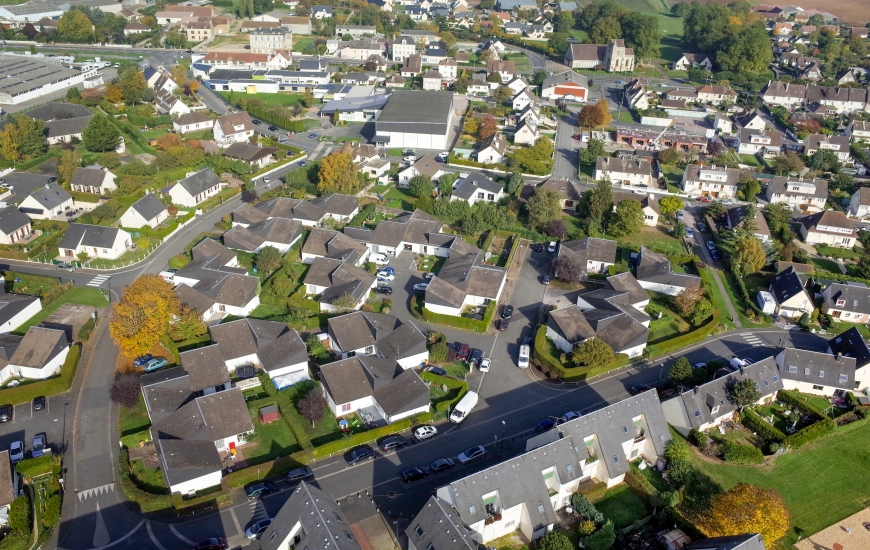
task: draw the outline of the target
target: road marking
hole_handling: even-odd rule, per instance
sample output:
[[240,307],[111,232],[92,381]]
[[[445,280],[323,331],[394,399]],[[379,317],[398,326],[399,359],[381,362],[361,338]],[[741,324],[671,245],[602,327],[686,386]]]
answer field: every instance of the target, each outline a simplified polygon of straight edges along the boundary
[[98,502],[96,508],[96,513],[93,543],[94,546],[103,546],[110,542],[111,538],[106,527]]
[[157,546],[159,550],[166,550],[166,548],[162,545],[160,543],[154,535],[151,526],[151,521],[146,522],[146,528],[149,536],[152,542]]
[[78,499],[80,502],[87,499],[92,496],[97,496],[101,495],[105,492],[111,491],[114,492],[115,484],[112,483],[77,492]]
[[192,540],[187,538],[177,531],[173,524],[169,524],[170,530],[183,542],[191,546],[195,546],[196,542]]
[[231,516],[238,533],[242,533],[244,532],[241,527],[240,523],[237,517],[233,508],[231,508],[230,511]]
[[251,508],[253,509],[252,520],[255,523],[268,518],[268,514],[266,511],[262,501],[258,500],[253,502]]
[[[93,550],[105,550],[114,546],[124,541],[130,537],[146,522],[143,518],[139,524],[135,527],[129,532],[119,539],[108,544],[90,549]],[[62,547],[58,546],[58,550],[66,550]]]
[[87,285],[93,287],[100,287],[111,277],[108,275],[101,275],[93,278]]

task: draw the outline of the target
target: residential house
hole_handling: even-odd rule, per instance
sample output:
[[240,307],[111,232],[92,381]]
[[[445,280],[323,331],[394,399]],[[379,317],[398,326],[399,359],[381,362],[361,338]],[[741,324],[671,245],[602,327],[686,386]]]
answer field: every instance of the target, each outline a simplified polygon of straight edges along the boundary
[[343,248],[327,255],[315,257],[311,254],[312,260],[311,265],[303,281],[306,294],[317,295],[321,311],[339,312],[349,309],[358,309],[362,306],[376,282],[375,277],[358,266],[367,252],[355,246],[354,248]]
[[151,228],[155,228],[169,218],[169,213],[166,205],[153,193],[146,193],[146,195],[134,203],[130,207],[120,218],[119,222],[122,227],[138,229],[146,226]]
[[254,365],[267,373],[278,390],[302,381],[311,379],[309,375],[307,346],[295,329],[289,328],[282,322],[253,319],[241,319],[234,321],[214,325],[209,328],[212,340],[218,347],[227,369],[231,371],[237,367],[245,365]]
[[515,62],[510,60],[504,60],[492,59],[487,61],[486,70],[487,75],[494,73],[498,73],[501,78],[502,82],[506,82],[512,79],[515,73]]
[[773,357],[768,357],[751,365],[743,366],[738,370],[717,378],[711,381],[682,392],[677,396],[662,402],[662,407],[667,423],[684,436],[688,436],[690,430],[706,431],[719,426],[724,422],[733,420],[740,407],[735,402],[732,392],[735,385],[745,380],[753,381],[760,396],[756,403],[761,404],[769,403],[775,399],[777,391],[784,388],[784,382],[780,378],[779,368]]
[[545,78],[541,86],[541,97],[547,99],[565,99],[569,101],[576,101],[583,102],[587,99],[589,86],[587,77],[573,71],[565,71]]
[[69,351],[70,344],[65,331],[35,326],[31,325],[9,358],[7,363],[0,370],[0,383],[4,383],[13,376],[29,379],[42,380],[59,374]]
[[856,362],[855,382],[853,391],[864,393],[868,387],[868,380],[867,376],[870,372],[870,348],[862,336],[857,327],[853,326],[840,334],[833,337],[828,341],[828,345],[827,352],[832,355],[853,358]]
[[71,142],[73,137],[81,140],[83,136],[83,132],[89,123],[91,116],[80,117],[54,120],[45,122],[46,138],[47,145],[52,145]]
[[363,39],[361,40],[354,40],[347,42],[341,42],[339,46],[339,50],[338,54],[341,59],[348,60],[364,61],[373,55],[380,55],[384,54],[384,44],[374,39]]
[[[600,482],[610,487],[621,483],[630,467],[630,462],[638,458],[654,464],[663,453],[671,436],[656,392],[646,392],[589,413],[556,427],[560,439],[442,486],[436,490],[435,496],[446,503],[454,516],[475,533],[469,537],[484,543],[516,531],[520,532],[526,540],[535,540],[554,528],[560,517],[557,512],[571,505],[571,496],[585,482]],[[439,523],[439,529],[446,529],[443,523]]]
[[[650,105],[649,100],[648,93],[643,83],[643,80],[639,78],[634,78],[624,86],[624,92],[623,96],[626,104],[629,108],[637,110],[644,110],[648,109]],[[684,110],[686,109],[684,102],[677,102],[679,107]],[[676,100],[666,100],[662,102],[662,106],[666,108],[670,106],[665,102]]]
[[836,320],[851,323],[856,323],[864,324],[870,321],[870,290],[862,283],[848,282],[846,283],[832,283],[822,291],[823,298],[828,307],[828,314]]
[[647,158],[626,159],[610,157],[598,157],[593,175],[595,180],[607,180],[618,186],[632,186],[655,187],[654,182],[652,161]]
[[263,147],[241,142],[236,142],[223,151],[222,155],[231,159],[240,161],[245,163],[252,167],[255,172],[264,168],[274,160],[273,156],[278,149],[271,147]]
[[866,143],[870,142],[870,122],[857,120],[851,120],[847,128],[845,134],[850,137],[853,143],[861,142]]
[[311,16],[319,20],[325,18],[331,18],[333,15],[333,10],[331,6],[312,6],[311,11]]
[[540,136],[540,133],[537,122],[532,118],[523,118],[518,124],[513,137],[515,145],[532,145],[537,141]]
[[237,225],[223,234],[223,244],[229,248],[253,253],[257,253],[267,246],[277,249],[282,255],[287,253],[292,246],[301,238],[303,226],[300,221],[278,217],[274,217],[245,226]]
[[280,50],[289,51],[293,49],[293,31],[284,26],[280,26],[275,28],[263,28],[249,31],[250,51],[254,53],[275,53]]
[[436,161],[431,155],[425,154],[412,165],[398,173],[398,187],[407,187],[411,179],[419,174],[430,178],[431,180],[435,181],[443,175],[449,172],[441,167],[445,165]]
[[385,86],[388,88],[403,88],[405,84],[405,78],[398,74],[392,74],[385,82]]
[[[770,237],[770,231],[765,218],[757,208],[753,205],[743,205],[728,208],[727,212],[727,219],[728,227],[735,229],[740,228],[745,228],[748,221],[753,227],[750,232],[763,242],[767,241]],[[753,218],[749,221],[750,216]]]
[[429,547],[444,550],[479,550],[478,535],[462,519],[458,517],[452,505],[433,495],[412,520],[405,532],[408,542],[408,550],[425,550]]
[[212,51],[197,60],[198,54],[193,55],[194,63],[202,64],[221,69],[252,70],[278,70],[286,67],[292,62],[291,53],[282,50],[274,53],[252,53]]
[[419,328],[411,321],[403,323],[394,315],[368,312],[355,312],[327,319],[327,332],[329,339],[329,347],[343,359],[358,356],[374,356],[394,360],[404,369],[419,367],[428,361],[427,338]]
[[349,25],[343,24],[341,25],[336,25],[335,32],[337,36],[343,37],[349,35],[354,39],[359,39],[367,36],[372,37],[378,35],[376,26]]
[[363,355],[341,360],[321,366],[320,377],[330,410],[338,417],[356,413],[364,419],[373,421],[382,420],[389,424],[414,415],[429,412],[430,408],[430,396],[428,386],[413,369],[403,369],[395,359]]
[[852,196],[849,205],[849,213],[853,216],[863,219],[870,217],[870,188],[866,187],[859,187]]
[[856,361],[854,358],[807,350],[787,347],[775,355],[775,361],[782,379],[784,389],[830,397],[837,396],[842,397],[845,393],[855,388]]
[[109,195],[113,191],[117,189],[115,182],[116,176],[107,170],[107,168],[95,167],[76,167],[69,182],[70,187],[72,191],[105,195]]
[[579,240],[566,241],[560,244],[557,253],[557,257],[565,255],[579,262],[581,266],[585,265],[585,273],[605,273],[608,267],[616,262],[617,245],[616,241],[591,237],[587,237]]
[[58,216],[62,216],[65,210],[69,210],[74,206],[75,202],[72,196],[65,190],[56,183],[48,183],[41,187],[36,189],[19,203],[19,210],[27,215],[32,219],[50,219]]
[[124,35],[127,36],[151,31],[151,27],[147,25],[134,21],[127,24],[124,29]]
[[765,193],[765,197],[769,203],[785,203],[805,213],[819,212],[825,208],[828,192],[828,180],[804,180],[800,178],[792,178],[785,176],[774,176],[768,184]]
[[489,94],[489,84],[481,79],[474,79],[468,84],[467,95],[470,96],[484,96]]
[[625,200],[633,200],[640,203],[644,217],[644,225],[654,227],[656,226],[659,218],[659,205],[656,197],[652,194],[639,195],[635,193],[613,191],[613,203],[615,211],[617,204]]
[[470,174],[454,183],[450,201],[461,200],[468,202],[471,206],[477,202],[487,202],[492,203],[500,201],[504,195],[504,186],[494,181],[480,173],[475,172]]
[[201,113],[195,112],[183,114],[173,120],[173,129],[176,133],[183,134],[199,131],[212,130],[214,126],[214,120]]
[[451,246],[458,237],[441,233],[443,222],[419,209],[413,212],[405,212],[390,220],[383,220],[373,229],[350,227],[344,227],[344,234],[359,242],[364,243],[371,252],[397,256],[401,251],[406,250],[412,253],[445,257],[449,255]]
[[805,145],[804,154],[811,155],[820,150],[829,150],[834,151],[838,159],[842,163],[847,163],[850,159],[850,139],[846,136],[815,134],[810,134],[805,140]]
[[458,65],[456,60],[452,57],[448,57],[438,62],[437,70],[445,81],[449,83],[457,79]]
[[477,152],[477,162],[485,164],[501,164],[504,158],[508,145],[507,141],[501,133],[496,132],[482,141]]
[[522,76],[516,76],[509,81],[501,84],[506,87],[512,91],[513,95],[515,95],[529,88],[529,86]]
[[458,238],[452,238],[447,249],[447,261],[433,279],[429,281],[429,285],[425,292],[425,308],[433,312],[448,315],[459,316],[468,308],[477,308],[488,305],[492,301],[497,303],[506,281],[507,269],[483,264],[484,252]]
[[737,93],[729,86],[705,85],[697,89],[697,98],[698,102],[707,103],[714,105],[718,105],[723,102],[734,103],[737,98]]
[[763,100],[769,105],[781,105],[790,109],[815,104],[831,108],[832,112],[843,114],[867,110],[868,104],[868,88],[843,87],[839,88],[813,85],[801,85],[772,81],[767,86],[762,92]]
[[636,279],[642,288],[671,296],[676,296],[685,290],[701,287],[701,280],[699,276],[682,273],[676,273],[671,269],[670,260],[663,255],[653,252],[642,245],[636,271]]
[[235,143],[242,142],[248,142],[250,137],[254,134],[254,126],[250,116],[246,111],[219,116],[216,120],[213,128],[215,141],[218,145],[225,146]]
[[305,227],[311,227],[321,224],[329,218],[339,222],[349,221],[358,211],[358,201],[355,196],[338,194],[328,196],[309,201],[284,197],[280,197],[259,203],[255,207],[245,203],[233,213],[233,224],[246,227],[254,223],[262,222],[271,218],[285,218],[289,220],[297,220]]
[[349,154],[352,160],[355,164],[364,163],[378,159],[379,155],[375,146],[368,144],[364,144],[353,142],[344,142],[336,151],[336,153]]
[[512,105],[513,110],[521,110],[530,105],[534,104],[536,100],[534,95],[528,89],[524,89],[518,93],[511,99]]
[[179,181],[169,189],[168,194],[171,198],[172,202],[180,206],[192,208],[204,201],[220,192],[221,182],[215,173],[209,168],[191,174]]
[[290,548],[322,548],[330,550],[362,550],[362,546],[355,538],[355,532],[350,528],[349,523],[342,513],[337,499],[305,481],[293,487],[292,492],[261,536],[258,542],[261,550],[284,550]]
[[767,122],[756,109],[739,116],[735,116],[733,120],[734,124],[737,129],[746,128],[757,131],[761,131],[765,129],[770,125]]
[[155,107],[159,113],[175,117],[192,112],[190,107],[183,102],[175,95],[169,91],[161,90],[155,93]]
[[773,298],[776,305],[776,313],[798,320],[806,313],[811,314],[815,307],[812,295],[807,291],[805,283],[799,276],[799,272],[792,267],[788,267],[775,276],[769,287],[769,293]]
[[14,244],[29,237],[32,233],[32,225],[31,218],[14,206],[9,205],[0,209],[0,244]]
[[420,54],[410,54],[405,60],[404,64],[400,69],[401,76],[405,78],[413,78],[422,72],[422,58]]
[[749,128],[742,128],[738,135],[739,142],[737,150],[739,154],[746,154],[751,155],[760,154],[765,157],[771,157],[780,155],[782,133],[772,130],[753,130]]
[[674,63],[674,70],[685,71],[694,68],[701,68],[711,72],[712,68],[712,62],[708,56],[704,54],[688,53],[683,53],[681,58]]
[[340,232],[323,228],[313,228],[306,239],[301,249],[301,262],[308,264],[313,263],[316,258],[327,258],[340,259],[345,257],[353,252],[355,254],[354,265],[360,266],[368,259],[369,250],[365,245]]
[[423,90],[437,91],[441,89],[443,77],[438,71],[434,70],[430,70],[424,73],[422,78],[423,82]]
[[560,198],[560,205],[561,209],[573,212],[577,210],[582,197],[582,193],[581,189],[571,182],[566,180],[558,179],[552,177],[536,185],[536,188],[542,188],[557,193]]
[[5,286],[0,285],[0,334],[7,333],[15,330],[28,320],[41,311],[41,301],[39,297],[22,294],[12,293],[6,293]]
[[564,64],[571,68],[594,68],[599,67],[609,72],[633,71],[635,66],[635,55],[633,49],[625,47],[624,39],[612,40],[607,45],[597,44],[569,44],[564,57]]
[[857,232],[844,213],[832,210],[826,210],[822,212],[803,217],[799,220],[801,224],[800,233],[805,242],[809,244],[826,244],[832,246],[852,249],[857,239]]
[[688,164],[686,168],[681,183],[681,188],[692,197],[698,197],[703,196],[720,199],[725,198],[735,198],[738,187],[741,171],[736,168],[718,167],[714,165],[706,167],[702,164]]
[[73,261],[80,253],[84,253],[90,258],[114,260],[122,256],[126,251],[132,247],[132,240],[130,234],[118,228],[112,227],[71,223],[58,244],[59,255],[67,261]]

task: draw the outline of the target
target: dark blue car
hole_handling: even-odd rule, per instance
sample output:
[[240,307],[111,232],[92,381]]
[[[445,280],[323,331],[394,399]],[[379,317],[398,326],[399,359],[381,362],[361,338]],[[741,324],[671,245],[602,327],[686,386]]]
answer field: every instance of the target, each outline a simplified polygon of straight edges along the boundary
[[541,433],[546,432],[552,429],[556,426],[556,421],[550,418],[548,418],[541,421],[536,425],[535,430],[536,432]]
[[145,365],[149,361],[154,358],[152,354],[149,353],[136,358],[133,362],[133,366],[137,367],[141,367]]

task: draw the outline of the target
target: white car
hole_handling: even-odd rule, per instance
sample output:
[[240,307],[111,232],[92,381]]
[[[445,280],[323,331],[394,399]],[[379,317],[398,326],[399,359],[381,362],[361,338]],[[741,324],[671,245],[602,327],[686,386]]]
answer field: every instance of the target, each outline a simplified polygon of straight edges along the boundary
[[490,358],[483,358],[480,363],[477,369],[481,372],[489,372],[490,368],[491,361]]
[[678,211],[676,214],[676,218],[677,220],[682,221],[684,218],[684,214],[682,211]]
[[268,177],[264,177],[263,180],[263,182],[268,184],[270,182],[270,178]]
[[417,291],[424,291],[428,289],[429,283],[418,283],[413,286],[413,289]]
[[386,277],[377,276],[376,279],[378,286],[389,286],[389,285],[392,281],[392,279],[384,278]]
[[389,264],[389,260],[385,254],[379,253],[375,253],[370,256],[370,261],[376,264],[381,266]]
[[23,442],[19,441],[13,441],[10,446],[9,452],[11,463],[14,464],[20,461],[24,458],[24,447]]
[[550,254],[555,252],[557,247],[557,241],[553,241],[549,243],[547,250]]
[[687,227],[686,230],[686,238],[691,239],[695,238],[694,237],[694,233],[692,228],[691,227]]
[[442,152],[438,154],[438,158],[445,159],[447,159],[449,155],[449,152]]
[[416,156],[412,155],[408,155],[408,156],[403,157],[403,161],[408,162],[414,162],[417,160]]
[[486,453],[485,448],[479,445],[469,449],[458,455],[458,459],[461,464],[465,464],[475,460],[480,459],[484,457]]
[[376,275],[379,280],[383,279],[389,282],[391,282],[395,280],[395,275],[392,273],[384,271],[379,271]]
[[414,430],[413,435],[417,440],[422,441],[433,437],[437,435],[437,429],[433,426],[425,425],[419,427]]

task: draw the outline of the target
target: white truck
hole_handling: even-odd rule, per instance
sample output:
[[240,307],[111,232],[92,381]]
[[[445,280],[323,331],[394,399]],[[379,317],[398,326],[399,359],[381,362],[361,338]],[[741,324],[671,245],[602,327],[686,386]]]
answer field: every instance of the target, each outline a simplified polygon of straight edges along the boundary
[[518,363],[518,367],[523,368],[529,368],[530,346],[527,344],[522,344],[519,349]]
[[457,424],[462,422],[478,403],[478,393],[469,390],[454,408],[449,418],[450,421]]

